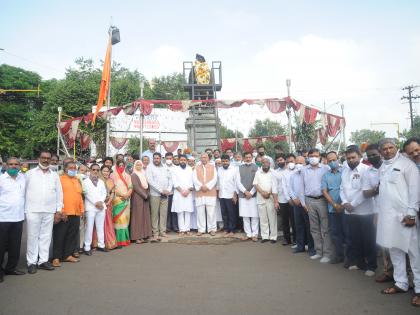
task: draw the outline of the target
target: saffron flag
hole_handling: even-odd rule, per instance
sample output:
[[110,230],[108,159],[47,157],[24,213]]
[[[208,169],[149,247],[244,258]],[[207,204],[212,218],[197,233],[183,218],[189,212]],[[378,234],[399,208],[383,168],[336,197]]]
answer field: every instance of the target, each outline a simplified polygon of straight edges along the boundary
[[112,45],[111,40],[110,38],[107,48],[106,55],[103,68],[102,77],[100,84],[99,94],[95,112],[92,122],[93,127],[94,126],[96,118],[102,107],[107,98],[109,91],[111,75],[111,53]]

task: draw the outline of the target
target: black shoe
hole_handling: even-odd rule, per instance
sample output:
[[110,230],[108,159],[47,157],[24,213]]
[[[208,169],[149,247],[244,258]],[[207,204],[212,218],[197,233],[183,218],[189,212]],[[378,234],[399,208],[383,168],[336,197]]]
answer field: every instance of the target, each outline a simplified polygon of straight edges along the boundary
[[268,239],[263,239],[262,238],[261,243],[265,243],[269,241]]
[[333,259],[328,263],[333,264],[338,264],[343,262],[345,260],[342,258],[335,258]]
[[55,270],[55,269],[50,262],[47,262],[43,263],[39,265],[38,264],[38,269],[41,269],[49,271]]
[[84,251],[83,253],[88,256],[92,256],[92,251],[90,250],[88,251]]
[[101,248],[99,247],[98,246],[97,251],[105,252],[109,252],[110,251],[106,248]]
[[28,273],[31,274],[35,274],[37,271],[37,266],[33,264],[32,264],[28,266]]
[[272,244],[274,244],[278,241],[274,240],[270,240],[271,245]]
[[290,241],[286,240],[285,239],[282,243],[283,246],[286,246],[290,245]]
[[14,269],[16,270],[5,271],[5,274],[8,275],[25,275],[26,273],[22,271],[18,270]]
[[2,272],[0,272],[0,283],[4,282],[4,276]]
[[295,254],[300,253],[304,253],[305,251],[306,250],[298,249],[297,248],[293,250],[294,255]]

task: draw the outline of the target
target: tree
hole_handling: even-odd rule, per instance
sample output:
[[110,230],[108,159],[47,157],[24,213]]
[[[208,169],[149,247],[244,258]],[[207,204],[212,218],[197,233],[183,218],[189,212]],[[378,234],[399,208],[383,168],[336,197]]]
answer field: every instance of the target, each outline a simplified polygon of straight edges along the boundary
[[310,124],[305,123],[307,122],[300,122],[296,117],[296,124],[294,128],[295,143],[296,151],[307,150],[311,148],[315,147],[317,138],[316,135],[316,123]]
[[[136,155],[138,154],[140,158],[141,156],[141,154],[139,154],[140,148],[140,139],[136,137],[134,138],[130,138],[128,141],[127,148],[127,152],[131,154],[132,155]],[[148,150],[148,141],[144,136],[143,139],[143,151]]]
[[223,124],[221,123],[219,123],[220,133],[220,137],[221,139],[230,138],[243,138],[243,133],[242,133],[239,131],[235,132],[234,130],[230,129]]
[[414,118],[414,122],[413,126],[414,127],[409,130],[405,130],[402,132],[402,136],[406,139],[413,137],[420,137],[420,116],[418,115],[417,114]]
[[274,121],[267,118],[268,119],[262,120],[257,119],[253,128],[251,129],[249,133],[249,137],[262,137],[278,135],[284,135],[286,132],[286,128],[282,126],[279,122]]
[[385,137],[385,132],[383,131],[378,131],[367,129],[360,129],[362,130],[357,130],[351,133],[350,141],[359,146],[363,143],[373,144],[378,142]]
[[165,76],[155,77],[152,79],[150,84],[151,88],[151,93],[150,98],[159,100],[184,100],[188,99],[188,93],[184,91],[184,87],[183,86],[185,82],[183,75],[180,73],[175,73]]

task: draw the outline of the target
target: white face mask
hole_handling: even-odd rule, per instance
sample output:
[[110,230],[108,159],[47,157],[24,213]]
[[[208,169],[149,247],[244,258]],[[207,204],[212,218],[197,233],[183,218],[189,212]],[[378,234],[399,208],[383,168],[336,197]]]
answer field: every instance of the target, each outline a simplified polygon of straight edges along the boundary
[[57,172],[58,170],[58,165],[50,165],[49,167],[51,171]]
[[257,152],[253,152],[252,155],[254,158],[259,154]]
[[295,168],[297,171],[301,171],[303,169],[303,165],[301,164],[297,164],[296,163]]
[[292,170],[295,168],[295,163],[291,162],[289,164],[288,162],[288,167],[291,171]]
[[315,166],[319,164],[319,158],[317,157],[309,157],[309,161],[310,165]]
[[171,160],[166,160],[166,165],[167,165],[169,166],[173,164],[173,161]]

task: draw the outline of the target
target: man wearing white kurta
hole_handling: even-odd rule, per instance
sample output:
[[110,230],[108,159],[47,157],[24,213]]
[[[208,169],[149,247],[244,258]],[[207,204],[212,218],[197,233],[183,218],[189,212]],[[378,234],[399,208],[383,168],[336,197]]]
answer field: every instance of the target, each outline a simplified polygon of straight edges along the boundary
[[181,234],[185,233],[190,234],[190,220],[191,214],[194,210],[193,205],[193,198],[192,193],[194,185],[193,184],[193,171],[191,167],[187,165],[187,159],[185,155],[181,155],[179,158],[179,167],[174,168],[172,172],[172,178],[174,189],[174,194],[171,211],[174,213],[177,213],[178,221],[178,227]]
[[373,200],[370,198],[365,198],[363,192],[362,180],[366,175],[369,169],[367,165],[360,163],[361,158],[360,149],[356,146],[349,146],[346,151],[347,166],[343,170],[341,178],[342,178],[340,189],[340,199],[347,215],[350,232],[351,244],[352,248],[349,259],[351,265],[348,270],[355,270],[360,269],[364,270],[366,276],[373,276],[377,267],[375,234]]
[[270,160],[267,158],[263,158],[262,163],[262,169],[257,172],[254,179],[253,184],[256,188],[257,192],[257,205],[259,214],[262,242],[264,243],[270,240],[272,244],[277,242],[277,218],[276,211],[274,206],[273,193],[277,193],[275,176],[270,169]]
[[420,271],[419,248],[416,226],[416,219],[418,208],[419,173],[415,164],[409,159],[397,152],[397,148],[392,139],[383,139],[380,144],[381,155],[383,156],[384,160],[379,170],[380,182],[378,198],[379,208],[377,231],[377,243],[382,246],[390,249],[390,255],[394,268],[394,274],[395,286],[381,291],[385,294],[392,294],[402,291],[406,292],[409,287],[406,266],[406,253],[408,253],[414,278],[415,293],[419,296],[414,297],[412,303],[419,303],[418,298],[420,295]]
[[40,155],[39,160],[39,165],[26,173],[25,211],[27,224],[27,257],[28,273],[32,274],[37,272],[37,264],[39,269],[50,270],[55,270],[48,261],[49,257],[49,251],[52,235],[55,213],[59,218],[63,205],[63,193],[59,177],[57,173],[50,170],[49,166],[51,159],[51,153],[43,151]]
[[247,236],[243,240],[251,239],[256,242],[258,240],[259,226],[259,218],[256,197],[256,189],[253,183],[258,168],[252,161],[252,155],[249,151],[244,154],[244,163],[238,167],[237,186],[239,198],[239,214],[243,219],[244,230]]
[[85,232],[84,252],[89,256],[91,255],[91,248],[93,228],[95,225],[98,241],[98,250],[107,252],[108,251],[105,247],[104,234],[104,225],[106,213],[106,207],[105,202],[107,195],[107,190],[103,181],[98,178],[100,168],[98,164],[91,164],[90,177],[84,180],[85,198],[86,225]]
[[213,237],[217,229],[217,225],[216,210],[215,212],[217,193],[216,189],[217,177],[217,172],[215,166],[209,163],[209,157],[206,153],[202,153],[200,158],[201,162],[195,168],[193,175],[193,180],[196,191],[195,197],[197,210],[197,216],[198,236],[202,235],[206,230],[206,214],[207,216],[207,230]]

